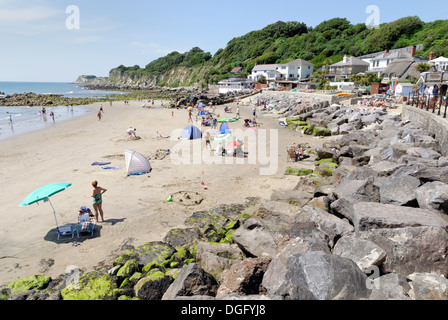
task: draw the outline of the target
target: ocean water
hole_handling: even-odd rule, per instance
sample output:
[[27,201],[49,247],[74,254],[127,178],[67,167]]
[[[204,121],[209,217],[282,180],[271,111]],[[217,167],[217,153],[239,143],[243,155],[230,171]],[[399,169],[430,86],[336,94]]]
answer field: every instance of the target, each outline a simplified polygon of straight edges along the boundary
[[84,85],[72,83],[50,82],[0,82],[0,91],[7,95],[11,95],[15,93],[25,93],[32,92],[38,94],[60,94],[70,98],[99,98],[114,94],[123,94],[126,92],[116,91],[90,90],[86,89]]
[[[46,107],[46,115],[41,113],[42,107],[29,107],[25,106],[9,107],[0,106],[0,141],[17,135],[34,131],[46,128],[60,122],[66,121],[90,113],[94,113],[89,108],[81,106],[68,107],[64,106]],[[124,94],[124,92],[107,91],[97,90],[87,90],[83,85],[71,83],[8,82],[0,82],[0,91],[7,95],[11,95],[15,93],[25,93],[32,92],[38,94],[60,94],[68,97],[77,98],[98,98],[113,94]],[[49,115],[52,110],[54,114],[54,119]]]

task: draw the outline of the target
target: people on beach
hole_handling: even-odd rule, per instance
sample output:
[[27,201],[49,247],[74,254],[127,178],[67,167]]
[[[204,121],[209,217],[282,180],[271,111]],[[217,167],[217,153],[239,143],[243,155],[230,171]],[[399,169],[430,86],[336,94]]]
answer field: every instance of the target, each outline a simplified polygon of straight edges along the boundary
[[52,117],[53,123],[55,122],[55,116],[52,110],[49,115]]
[[99,186],[98,187],[98,183],[95,179],[92,183],[93,188],[92,194],[93,202],[93,206],[95,211],[95,215],[96,221],[99,221],[98,217],[101,216],[101,221],[104,222],[104,217],[102,207],[102,195],[108,190]]
[[138,129],[130,127],[127,131],[127,132],[131,139],[133,138],[131,137],[137,138],[136,134],[136,130]]
[[97,115],[99,120],[100,122],[102,117],[101,111],[102,110],[100,110]]
[[298,145],[296,150],[295,151],[295,161],[301,161],[303,158],[303,149],[301,145]]
[[104,111],[101,103],[100,108],[100,112],[103,113],[104,113]]
[[210,133],[208,130],[205,136],[206,144],[206,148],[208,151],[208,145],[210,148],[211,151],[212,149],[210,141]]
[[11,114],[9,117],[9,123],[11,127],[13,126],[13,122]]
[[192,113],[191,109],[187,111],[189,112],[188,113],[189,117],[188,122],[193,122],[192,117]]

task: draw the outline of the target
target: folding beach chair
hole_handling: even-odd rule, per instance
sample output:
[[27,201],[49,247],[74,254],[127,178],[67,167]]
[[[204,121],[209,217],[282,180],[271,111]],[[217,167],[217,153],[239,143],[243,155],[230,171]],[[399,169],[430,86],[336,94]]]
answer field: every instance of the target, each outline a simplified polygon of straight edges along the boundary
[[95,227],[95,223],[94,223],[90,221],[90,217],[88,213],[82,213],[84,214],[79,214],[78,219],[78,223],[76,226],[76,230],[78,238],[80,238],[80,234],[83,233],[89,233],[92,237],[94,232]]
[[71,225],[67,225],[65,226],[57,227],[58,237],[58,239],[59,241],[61,236],[66,237],[71,235],[71,240],[74,236],[75,231],[74,229]]

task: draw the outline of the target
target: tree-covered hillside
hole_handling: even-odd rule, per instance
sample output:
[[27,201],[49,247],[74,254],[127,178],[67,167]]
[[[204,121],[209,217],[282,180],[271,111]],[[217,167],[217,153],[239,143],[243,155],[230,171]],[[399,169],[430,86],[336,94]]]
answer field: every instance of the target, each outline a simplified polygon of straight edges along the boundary
[[[196,47],[186,53],[173,52],[150,63],[143,69],[138,66],[130,67],[118,66],[122,72],[136,76],[163,74],[179,67],[190,68],[190,78],[183,83],[175,82],[179,85],[205,85],[209,83],[215,83],[229,76],[229,72],[235,67],[243,66],[244,74],[249,74],[255,64],[281,63],[300,58],[314,63],[316,68],[341,61],[344,54],[356,56],[419,44],[424,44],[424,48],[416,53],[427,58],[432,50],[436,56],[448,56],[448,20],[442,20],[426,23],[416,16],[402,18],[396,21],[382,24],[379,29],[369,29],[363,24],[352,25],[346,18],[335,18],[321,23],[313,29],[300,22],[277,22],[257,31],[253,31],[229,41],[226,47],[217,51],[214,56]],[[169,79],[165,79],[164,83],[169,83]]]

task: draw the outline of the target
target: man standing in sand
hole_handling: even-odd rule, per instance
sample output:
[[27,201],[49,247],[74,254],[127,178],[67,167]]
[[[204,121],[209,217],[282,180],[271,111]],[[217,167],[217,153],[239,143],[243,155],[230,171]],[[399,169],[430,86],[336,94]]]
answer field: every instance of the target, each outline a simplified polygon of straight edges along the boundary
[[206,144],[206,149],[209,150],[208,148],[209,146],[211,151],[212,149],[210,142],[210,133],[208,130],[205,136]]
[[98,186],[98,182],[96,180],[92,182],[93,189],[92,193],[93,203],[93,207],[95,211],[95,215],[96,221],[100,221],[98,219],[98,214],[102,215],[101,216],[102,222],[104,222],[103,212],[102,207],[102,194],[103,194],[108,190],[106,189]]

